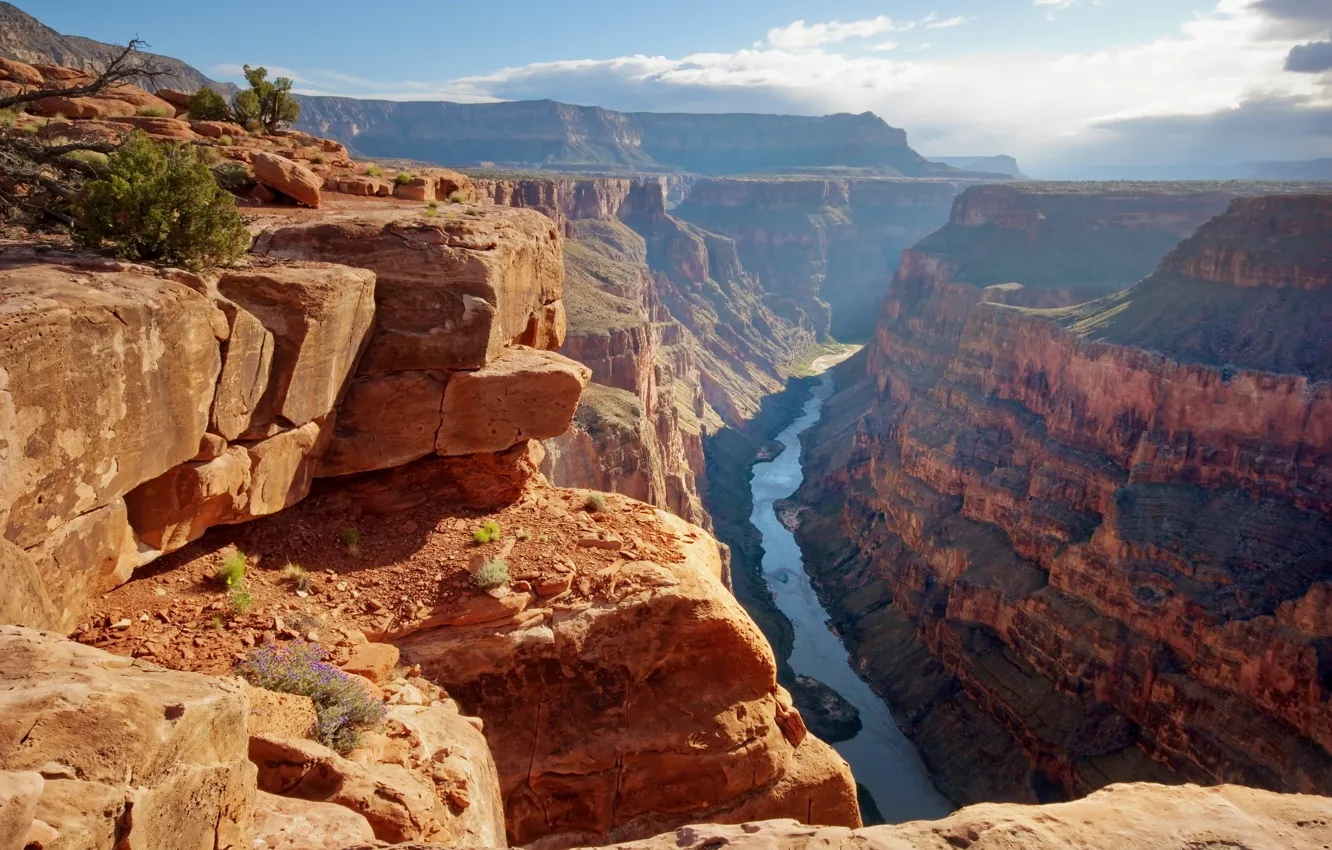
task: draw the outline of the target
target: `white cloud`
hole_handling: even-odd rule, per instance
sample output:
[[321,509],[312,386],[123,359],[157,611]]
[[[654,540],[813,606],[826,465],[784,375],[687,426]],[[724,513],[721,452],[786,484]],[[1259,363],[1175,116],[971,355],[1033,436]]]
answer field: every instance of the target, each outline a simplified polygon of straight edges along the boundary
[[897,42],[893,41],[885,41],[873,45],[871,49],[875,51],[883,52],[895,50],[901,45]]
[[892,19],[886,16],[879,16],[874,18],[849,22],[834,21],[809,25],[803,20],[797,20],[786,27],[769,29],[766,40],[772,47],[787,50],[800,50],[862,38],[866,38],[892,31],[895,27]]
[[930,18],[924,23],[925,29],[937,29],[950,28],[962,25],[966,23],[971,19],[966,16],[961,15],[945,19],[934,19],[933,13],[926,18]]

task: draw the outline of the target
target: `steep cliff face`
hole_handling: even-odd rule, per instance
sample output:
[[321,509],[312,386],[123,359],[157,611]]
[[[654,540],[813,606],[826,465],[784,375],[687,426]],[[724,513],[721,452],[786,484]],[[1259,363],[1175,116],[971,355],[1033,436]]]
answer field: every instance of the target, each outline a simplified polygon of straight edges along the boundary
[[[1083,794],[1108,782],[1166,776],[1323,793],[1332,787],[1325,624],[1319,610],[1332,561],[1332,495],[1324,471],[1329,461],[1327,361],[1329,197],[1243,198],[1167,256],[1156,273],[1124,292],[1075,307],[1043,310],[977,303],[977,286],[950,282],[948,264],[923,253],[908,256],[867,360],[869,381],[848,381],[807,450],[815,469],[801,496],[812,507],[800,529],[821,587],[872,682],[885,694],[954,799],[1024,799]],[[828,511],[829,492],[845,497],[840,511]],[[950,739],[965,735],[979,745],[962,750]],[[979,215],[973,205],[958,201],[964,218]]]
[[864,339],[870,335],[901,251],[945,222],[954,199],[966,184],[957,180],[908,180],[874,179],[836,180],[777,178],[770,180],[746,179],[705,179],[697,182],[675,214],[691,223],[734,240],[740,260],[774,298],[773,307],[787,319],[805,324],[821,335],[832,334],[841,339]]
[[665,208],[669,181],[604,178],[479,177],[472,180],[475,194],[496,204],[538,210],[558,223],[568,238],[565,255],[568,334],[562,352],[592,368],[594,388],[584,396],[571,431],[547,442],[546,473],[557,483],[627,493],[709,527],[710,521],[700,496],[705,480],[704,436],[724,426],[741,426],[758,412],[763,398],[779,389],[792,364],[811,341],[808,331],[779,317],[768,305],[766,293],[740,264],[732,241],[676,220]]

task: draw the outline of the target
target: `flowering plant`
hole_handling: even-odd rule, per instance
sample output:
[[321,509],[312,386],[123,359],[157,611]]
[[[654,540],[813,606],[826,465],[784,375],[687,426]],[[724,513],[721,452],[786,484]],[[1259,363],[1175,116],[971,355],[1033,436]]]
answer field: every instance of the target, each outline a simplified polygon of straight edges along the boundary
[[359,745],[361,731],[377,726],[385,719],[385,707],[347,674],[326,660],[326,653],[316,644],[296,641],[284,646],[270,643],[249,652],[237,668],[238,674],[253,685],[272,691],[305,695],[313,700],[317,718],[311,737],[344,754]]

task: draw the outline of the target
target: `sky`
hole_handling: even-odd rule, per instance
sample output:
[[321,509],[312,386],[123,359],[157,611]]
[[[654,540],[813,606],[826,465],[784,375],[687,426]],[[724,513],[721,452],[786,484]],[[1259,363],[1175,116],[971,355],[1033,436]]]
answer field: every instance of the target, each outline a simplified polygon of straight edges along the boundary
[[1332,157],[1332,0],[762,0],[675,0],[657,3],[599,0],[466,0],[267,2],[232,0],[224,5],[158,0],[18,0],[17,5],[60,32],[120,43],[136,35],[218,79],[238,81],[241,64],[262,65],[293,77],[298,92],[375,98],[480,101],[548,98],[627,111],[777,112],[809,115],[872,111],[908,133],[909,143],[926,156],[1013,154],[1028,172],[1064,177],[1088,166],[1212,165]]

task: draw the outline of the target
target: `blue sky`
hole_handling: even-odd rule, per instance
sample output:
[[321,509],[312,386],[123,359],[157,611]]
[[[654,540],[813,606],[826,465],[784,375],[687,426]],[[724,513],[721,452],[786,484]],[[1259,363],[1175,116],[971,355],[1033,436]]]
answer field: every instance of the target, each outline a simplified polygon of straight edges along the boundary
[[[19,0],[18,5],[61,32],[120,42],[134,35],[220,79],[237,79],[237,66],[245,62],[283,69],[308,93],[403,99],[495,100],[546,97],[625,110],[833,112],[869,110],[906,129],[914,146],[930,155],[1007,153],[1055,168],[1075,162],[1228,162],[1332,156],[1332,71],[1321,58],[1332,53],[1332,0],[795,0],[673,0],[669,2],[380,2],[329,0],[316,4],[233,0],[225,6],[155,0]],[[1285,70],[1287,55],[1302,48],[1299,72]]]

